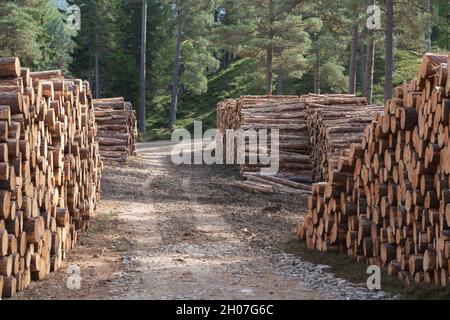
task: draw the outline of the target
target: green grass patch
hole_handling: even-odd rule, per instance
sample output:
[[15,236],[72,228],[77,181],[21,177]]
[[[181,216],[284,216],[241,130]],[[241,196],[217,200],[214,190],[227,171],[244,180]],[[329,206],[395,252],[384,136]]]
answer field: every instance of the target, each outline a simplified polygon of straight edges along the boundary
[[[368,266],[361,263],[357,263],[354,259],[345,255],[337,253],[324,253],[308,250],[304,241],[293,240],[285,245],[284,249],[286,253],[292,254],[300,256],[305,260],[313,263],[327,265],[332,268],[327,270],[338,277],[345,279],[353,283],[365,285],[366,281],[369,276],[366,272]],[[382,270],[381,282],[382,290],[392,297],[398,294],[401,294],[401,299],[440,300],[446,300],[450,299],[450,291],[442,289],[435,289],[414,285],[407,287],[396,277],[389,276],[385,270]]]
[[[194,125],[194,121],[202,121],[204,131],[216,127],[216,109],[217,103],[226,99],[239,97],[243,95],[255,95],[264,94],[264,85],[257,79],[252,78],[253,71],[256,65],[251,59],[242,59],[233,63],[226,69],[222,69],[210,77],[207,93],[199,95],[186,95],[180,99],[177,114],[176,128],[184,128],[192,132]],[[140,136],[140,141],[150,141],[170,139],[172,133],[168,129],[168,123],[170,100],[170,96],[157,96],[152,101],[152,108],[148,112],[148,116],[146,120],[147,133]]]

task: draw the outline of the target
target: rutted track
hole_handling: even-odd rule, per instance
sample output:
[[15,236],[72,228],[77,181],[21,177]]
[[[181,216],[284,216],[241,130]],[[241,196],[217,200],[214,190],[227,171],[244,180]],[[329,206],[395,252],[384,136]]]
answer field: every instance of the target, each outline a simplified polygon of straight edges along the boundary
[[175,167],[170,160],[171,144],[166,142],[140,144],[137,151],[140,155],[124,166],[106,166],[104,174],[102,203],[93,229],[83,238],[83,242],[73,253],[66,265],[76,264],[81,268],[82,290],[69,290],[66,286],[67,275],[62,271],[53,275],[43,283],[33,285],[30,291],[21,294],[18,298],[27,299],[196,299],[378,299],[384,296],[353,285],[323,272],[323,266],[317,266],[303,261],[298,257],[283,253],[283,245],[294,237],[294,228],[306,200],[291,196],[255,195],[231,188],[230,183],[237,175],[232,168],[220,166],[184,165]]

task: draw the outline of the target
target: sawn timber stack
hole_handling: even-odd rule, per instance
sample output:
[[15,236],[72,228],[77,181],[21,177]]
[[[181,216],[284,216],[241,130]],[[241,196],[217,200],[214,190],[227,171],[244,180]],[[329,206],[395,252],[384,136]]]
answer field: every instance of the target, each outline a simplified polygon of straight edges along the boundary
[[0,58],[0,265],[0,292],[2,297],[8,298],[27,288],[31,280],[40,280],[46,277],[50,271],[57,270],[77,241],[79,233],[88,227],[89,220],[99,201],[102,164],[96,137],[95,118],[89,84],[77,79],[73,80],[65,79],[59,70],[39,72],[31,72],[26,68],[21,68],[19,58]]
[[329,181],[329,175],[336,167],[341,152],[348,148],[350,143],[359,142],[367,125],[372,122],[375,112],[384,110],[382,106],[368,106],[366,97],[357,97],[353,95],[335,94],[323,95],[309,94],[300,97],[307,108],[307,120],[310,149],[310,157],[312,165],[312,178],[314,182]]
[[[309,186],[304,183],[311,183],[311,165],[308,150],[308,135],[305,108],[298,96],[244,96],[237,100],[227,100],[218,104],[217,111],[217,127],[225,138],[227,129],[242,130],[246,139],[240,150],[236,139],[231,141],[236,160],[240,157],[245,157],[245,163],[239,163],[242,176],[248,181],[234,183],[236,186],[246,190],[267,193],[279,192],[290,193],[300,193],[309,191]],[[270,167],[270,164],[266,164],[261,161],[261,155],[272,156],[273,147],[270,134],[277,129],[279,133],[279,172],[274,176],[259,175],[261,169]],[[261,143],[261,136],[267,136],[267,144]],[[249,161],[251,157],[256,158],[256,162]]]
[[426,54],[416,77],[402,86],[395,88],[395,97],[385,104],[384,114],[378,114],[366,129],[361,143],[351,145],[349,152],[343,154],[329,182],[314,184],[308,206],[310,210],[303,223],[298,225],[298,237],[306,240],[308,248],[322,251],[338,251],[353,257],[359,261],[386,267],[389,274],[397,276],[407,284],[416,283],[436,288],[449,287],[450,255],[450,151],[449,136],[450,114],[450,85],[448,67],[450,60],[447,55]]
[[121,98],[94,99],[93,103],[95,110],[95,115],[97,126],[97,137],[100,147],[100,152],[102,159],[123,162],[127,161],[129,155],[135,155],[137,136],[137,132],[136,113],[133,109],[131,103],[124,101],[124,98],[120,97]]
[[[226,130],[231,129],[254,130],[258,132],[265,129],[271,130],[278,129],[280,133],[279,151],[280,159],[280,172],[274,177],[257,174],[264,165],[256,164],[241,164],[241,173],[248,181],[235,183],[240,188],[265,193],[272,193],[276,190],[295,194],[300,189],[302,193],[310,189],[309,184],[313,181],[328,181],[328,172],[333,170],[337,164],[337,159],[342,151],[348,147],[348,141],[357,141],[361,139],[365,128],[372,120],[373,114],[383,108],[367,105],[367,100],[353,95],[337,94],[323,95],[309,94],[300,97],[296,96],[248,96],[242,97],[238,100],[226,100],[218,104],[217,111],[217,125],[221,133],[225,136]],[[246,144],[245,155],[247,160],[251,154],[248,144]],[[234,149],[237,155],[238,151],[235,142]],[[266,152],[259,147],[260,152]]]

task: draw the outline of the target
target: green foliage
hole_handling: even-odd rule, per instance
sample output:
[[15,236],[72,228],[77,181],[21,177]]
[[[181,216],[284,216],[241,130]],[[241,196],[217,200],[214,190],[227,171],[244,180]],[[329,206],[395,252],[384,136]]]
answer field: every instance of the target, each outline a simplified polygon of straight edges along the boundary
[[[255,70],[259,68],[258,62],[246,57],[233,63],[228,68],[219,70],[219,72],[209,77],[208,91],[200,95],[186,95],[181,101],[182,107],[179,112],[179,119],[176,123],[177,127],[184,127],[192,130],[194,120],[203,120],[204,129],[215,128],[215,109],[218,102],[226,99],[239,97],[243,95],[255,95],[264,94],[264,78],[257,78]],[[150,140],[170,139],[170,132],[166,129],[167,115],[168,111],[166,107],[170,100],[170,96],[157,96],[152,100],[150,114],[146,124],[150,130],[142,139]],[[401,85],[405,79],[413,79],[422,58],[415,53],[404,50],[396,50],[394,55],[396,63],[396,71],[394,75],[394,85]],[[337,65],[332,63],[322,65],[323,79],[328,79],[323,82],[322,91],[327,93],[342,92],[339,88],[346,85],[347,77],[337,78],[328,76],[328,72],[332,74],[344,73],[343,69],[327,71]],[[289,79],[285,84],[285,94],[302,95],[313,91],[313,74],[305,73],[302,79]],[[378,53],[376,58],[375,69],[375,81],[374,94],[377,98],[376,103],[383,103],[383,78],[384,62],[382,54]]]
[[310,53],[314,55],[314,60],[319,59],[320,69],[321,92],[336,92],[338,93],[347,92],[348,88],[348,77],[346,74],[346,70],[349,63],[349,45],[351,41],[351,35],[349,31],[354,23],[361,23],[358,19],[356,12],[362,9],[359,1],[359,7],[353,0],[344,2],[344,4],[333,1],[321,1],[319,15],[323,25],[319,32],[313,33],[313,44]]
[[181,85],[190,93],[195,95],[207,92],[208,84],[207,76],[218,70],[219,66],[219,62],[214,55],[210,36],[214,21],[213,13],[215,8],[215,1],[205,0],[168,0],[168,4],[172,10],[172,19],[175,31],[177,24],[181,29],[181,42],[182,46],[181,61],[181,69],[179,72],[181,75]]
[[74,48],[74,43],[71,37],[76,35],[76,31],[70,29],[65,22],[62,15],[54,5],[47,1],[43,1],[43,7],[41,13],[41,19],[43,30],[42,38],[43,42],[41,46],[43,54],[40,66],[41,69],[60,69],[65,73],[67,73],[69,65],[72,61],[71,54]]
[[435,10],[435,14],[439,17],[438,22],[434,26],[436,33],[435,38],[435,42],[439,48],[443,48],[448,51],[450,48],[450,3],[446,0],[436,0],[434,6]]
[[[194,120],[202,120],[204,130],[216,127],[216,106],[218,102],[230,98],[235,98],[243,95],[264,94],[264,79],[254,79],[255,70],[259,66],[252,60],[247,58],[239,60],[231,64],[228,68],[219,70],[219,73],[213,75],[208,78],[208,89],[206,93],[199,95],[187,95],[182,98],[180,111],[176,126],[192,129]],[[166,128],[168,111],[166,107],[171,98],[167,95],[155,97],[152,101],[152,107],[150,111],[151,116],[147,120],[147,125],[150,129],[146,136],[142,137],[145,140],[157,140],[170,138],[170,132]]]
[[[175,29],[171,18],[172,12],[170,7],[165,2],[159,1],[149,1],[149,7],[147,53],[147,73],[148,77],[147,86],[147,91],[150,99],[155,101],[157,100],[161,101],[161,97],[168,96],[172,77],[172,66],[175,53],[175,39],[174,35]],[[141,13],[139,5],[133,9],[131,6],[133,16],[132,29],[136,43],[140,43],[138,39],[140,34],[141,21],[140,17]],[[134,54],[136,61],[139,61],[140,53],[140,45],[135,47],[136,49]],[[158,108],[162,107],[161,103],[154,106]],[[153,101],[150,101],[149,104],[153,105]],[[170,103],[170,99],[166,104]]]
[[[404,81],[413,79],[416,75],[422,59],[422,55],[416,53],[411,51],[398,49],[394,51],[395,70],[393,78],[393,85],[396,86],[402,85]],[[374,87],[374,103],[383,104],[384,84],[384,53],[378,50],[375,57]]]
[[415,76],[420,65],[422,60],[422,55],[418,54],[414,52],[402,50],[397,50],[394,52],[395,68],[396,66],[393,81],[394,86],[402,85],[405,80],[411,80]]
[[182,84],[186,87],[188,91],[195,95],[207,92],[208,87],[208,81],[207,76],[215,72],[219,67],[219,61],[213,56],[211,51],[208,47],[207,41],[203,38],[199,38],[196,40],[187,40],[183,43],[182,52],[184,71],[181,78]]
[[22,0],[20,1],[3,1],[0,7],[0,55],[5,56],[20,56],[23,65],[39,70],[56,68],[67,71],[69,65],[72,60],[71,54],[73,49],[72,31],[67,28],[62,15],[53,4],[46,0]]
[[39,46],[37,29],[41,29],[40,28],[29,11],[23,10],[20,5],[12,1],[4,2],[0,7],[0,54],[3,56],[21,56],[23,64],[35,66],[42,56]]
[[[265,93],[265,84],[268,47],[273,47],[272,73],[275,81],[278,73],[284,71],[283,94],[303,94],[314,90],[314,75],[317,58],[320,66],[321,93],[347,92],[348,86],[348,72],[352,24],[358,26],[358,45],[366,43],[365,29],[367,2],[355,0],[334,1],[330,0],[257,0],[253,1],[235,0],[148,0],[147,85],[147,124],[152,131],[164,134],[167,123],[175,55],[177,22],[182,22],[182,44],[178,117],[177,126],[191,126],[193,119],[206,119],[208,127],[214,125],[214,111],[217,102],[223,99],[248,94]],[[100,96],[123,96],[137,108],[139,101],[139,84],[141,17],[141,1],[107,0],[67,0],[81,7],[81,32],[75,33],[66,26],[63,14],[48,0],[3,0],[0,9],[0,56],[20,56],[22,64],[36,70],[59,68],[71,76],[88,79],[96,89],[96,55],[98,59],[98,78]],[[427,11],[425,0],[395,1],[394,19],[395,63],[394,86],[414,76],[422,54],[426,49],[426,34],[431,29],[434,52],[448,47],[450,30],[447,15],[449,11],[448,2],[444,0],[431,0],[432,10]],[[375,102],[382,103],[384,75],[384,34],[377,31],[374,84]],[[214,11],[220,6],[226,9],[224,20],[214,22]],[[223,56],[234,55],[232,59],[223,64]],[[222,68],[217,72],[221,60]],[[384,9],[383,1],[378,4]]]
[[92,87],[96,90],[96,55],[98,59],[98,73],[99,93],[100,97],[123,96],[136,106],[138,103],[139,87],[138,83],[139,75],[136,58],[133,54],[133,42],[128,31],[131,29],[132,17],[127,11],[126,3],[121,0],[100,0],[96,1],[86,0],[76,0],[72,2],[80,7],[82,12],[81,21],[81,30],[75,39],[77,46],[74,54],[76,58],[70,69],[76,77],[87,79],[91,82]]
[[394,41],[397,48],[413,50],[419,52],[424,52],[427,50],[426,39],[426,34],[428,30],[432,28],[434,18],[430,12],[427,12],[425,5],[426,1],[411,0],[407,3],[402,1],[395,2],[394,9]]
[[[256,1],[226,1],[227,13],[231,17],[228,23],[217,28],[217,33],[221,35],[220,40],[226,48],[243,57],[247,57],[259,62],[261,67],[255,71],[259,72],[260,76],[266,72],[266,68],[273,70],[281,68],[292,78],[301,78],[305,70],[311,65],[307,57],[311,44],[310,32],[319,31],[322,24],[319,18],[314,17],[304,18],[304,14],[308,14],[312,9],[311,3],[307,2],[287,0],[258,0]],[[273,47],[273,62],[267,61],[268,51]]]
[[348,89],[348,76],[344,75],[345,69],[336,59],[331,59],[321,66],[321,75],[324,80],[324,86],[329,88],[329,92],[333,93],[334,92],[346,92]]

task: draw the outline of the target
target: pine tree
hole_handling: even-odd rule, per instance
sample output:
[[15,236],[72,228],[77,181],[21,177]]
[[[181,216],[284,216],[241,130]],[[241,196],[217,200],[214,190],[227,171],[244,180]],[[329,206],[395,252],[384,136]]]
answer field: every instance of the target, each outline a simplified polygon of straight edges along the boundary
[[78,77],[88,79],[93,87],[96,97],[109,96],[123,96],[137,107],[138,97],[138,70],[135,57],[130,50],[131,45],[136,47],[136,43],[130,43],[131,17],[127,11],[126,2],[119,0],[100,0],[96,1],[86,0],[77,0],[72,2],[81,8],[81,29],[75,40],[77,45],[74,54],[76,58],[71,66],[71,71]]
[[[332,1],[321,1],[320,10],[317,10],[317,14],[322,23],[322,27],[319,32],[313,33],[312,38],[311,55],[314,60],[313,67],[315,92],[320,93],[322,87],[327,88],[328,91],[337,92],[345,92],[349,90],[348,88],[354,86],[356,78],[356,44],[351,41],[356,40],[359,36],[357,27],[353,38],[349,31],[354,26],[358,26],[359,18],[355,13],[356,9],[355,1],[349,0],[344,5],[340,2]],[[349,43],[352,53],[350,59],[350,75],[345,74],[348,56],[348,51]],[[353,85],[350,80],[352,73],[353,74]],[[352,43],[355,49],[353,51]],[[352,71],[352,64],[354,68]]]
[[394,2],[394,19],[394,47],[401,48],[420,52],[424,52],[428,51],[427,39],[430,28],[432,29],[434,24],[440,24],[441,22],[438,17],[434,12],[428,12],[426,4],[427,1],[417,0],[410,0],[405,2],[396,0]]
[[0,5],[0,55],[5,56],[19,56],[23,64],[32,67],[36,67],[42,58],[41,48],[39,42],[39,34],[41,30],[41,27],[34,18],[29,10],[23,10],[27,8],[24,3],[18,3],[14,1],[6,1]]
[[173,129],[176,119],[178,104],[180,80],[186,90],[194,94],[206,92],[207,88],[207,75],[215,71],[219,68],[220,63],[214,56],[210,41],[208,35],[214,22],[214,15],[215,5],[214,1],[206,0],[180,0],[170,1],[168,3],[172,9],[172,19],[175,31],[175,48],[172,75],[172,82],[170,112],[169,117],[169,129]]
[[68,67],[72,60],[71,54],[72,54],[75,44],[72,37],[76,35],[76,30],[70,29],[64,20],[63,15],[54,4],[46,0],[34,0],[35,4],[32,10],[32,15],[42,27],[39,37],[41,50],[42,54],[42,58],[39,64],[39,69],[61,69],[64,73],[68,73]]
[[310,14],[312,7],[311,2],[290,0],[256,0],[251,2],[239,0],[240,1],[227,1],[226,6],[227,12],[233,16],[233,24],[221,27],[219,31],[225,39],[227,47],[233,49],[235,53],[243,57],[250,57],[260,62],[264,66],[266,83],[266,93],[271,94],[273,90],[273,78],[274,70],[283,70],[283,74],[293,78],[301,78],[309,63],[308,59],[305,57],[311,47],[311,40],[308,31],[318,31],[321,25],[319,19],[312,17],[304,18],[304,14]]
[[385,40],[385,66],[384,93],[384,97],[385,101],[386,101],[392,98],[392,93],[394,65],[394,45],[393,41],[394,33],[394,0],[386,0],[386,17]]
[[65,24],[62,13],[52,3],[47,0],[19,0],[17,1],[4,1],[0,7],[0,54],[6,56],[19,56],[23,64],[35,69],[61,69],[66,72],[71,61],[71,53],[73,49],[72,32]]
[[450,3],[446,0],[436,0],[434,4],[435,12],[438,18],[439,19],[434,19],[434,22],[435,42],[439,47],[448,50],[446,51],[450,50]]

